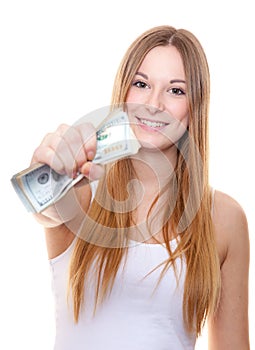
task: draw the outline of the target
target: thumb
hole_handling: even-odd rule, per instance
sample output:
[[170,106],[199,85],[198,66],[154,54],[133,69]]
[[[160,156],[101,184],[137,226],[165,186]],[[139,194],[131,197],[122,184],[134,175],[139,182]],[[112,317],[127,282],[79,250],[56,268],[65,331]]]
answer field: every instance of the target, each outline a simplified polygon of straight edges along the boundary
[[96,164],[92,162],[86,162],[81,168],[80,170],[82,174],[90,180],[92,181],[97,180],[99,180],[104,174],[105,173],[104,168],[102,165]]

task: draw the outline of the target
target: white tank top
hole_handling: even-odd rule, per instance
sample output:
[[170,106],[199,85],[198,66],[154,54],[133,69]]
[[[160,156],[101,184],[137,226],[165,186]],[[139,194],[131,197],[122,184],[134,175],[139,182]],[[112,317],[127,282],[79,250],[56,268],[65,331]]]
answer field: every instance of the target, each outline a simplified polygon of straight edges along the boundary
[[[162,267],[157,269],[147,276],[145,276],[157,266],[168,258],[168,254],[164,245],[131,242],[125,267],[123,262],[117,274],[111,294],[98,309],[93,318],[94,294],[93,281],[86,289],[86,301],[77,325],[73,322],[72,298],[67,300],[67,283],[69,262],[75,243],[75,239],[70,247],[63,253],[50,261],[52,273],[52,286],[55,298],[56,318],[56,327],[55,350],[194,350],[196,338],[195,334],[188,334],[185,329],[182,314],[183,293],[186,267],[184,262],[181,270],[181,259],[176,260],[177,271],[181,271],[179,284],[177,285],[173,268],[170,267],[156,289]],[[173,240],[170,245],[172,249],[176,249],[177,241]]]

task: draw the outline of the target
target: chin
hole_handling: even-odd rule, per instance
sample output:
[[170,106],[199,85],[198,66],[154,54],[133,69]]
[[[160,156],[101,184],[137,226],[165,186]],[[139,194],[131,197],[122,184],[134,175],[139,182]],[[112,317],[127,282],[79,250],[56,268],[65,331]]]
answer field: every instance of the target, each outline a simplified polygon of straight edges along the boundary
[[156,140],[140,138],[139,141],[143,150],[153,151],[154,152],[158,152],[156,151],[162,152],[172,148],[174,145],[174,143],[170,143],[168,139],[168,142],[159,142],[159,140]]

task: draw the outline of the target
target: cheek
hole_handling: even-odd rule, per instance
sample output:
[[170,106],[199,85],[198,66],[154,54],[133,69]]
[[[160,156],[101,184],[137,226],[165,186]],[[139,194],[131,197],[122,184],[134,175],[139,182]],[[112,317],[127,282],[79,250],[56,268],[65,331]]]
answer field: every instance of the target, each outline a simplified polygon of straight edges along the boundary
[[130,103],[135,102],[135,93],[134,93],[131,91],[130,90],[127,94],[126,99],[125,103],[126,101],[127,103],[130,102]]
[[143,101],[142,94],[140,93],[136,90],[131,88],[128,92],[127,94],[126,101],[124,102],[135,103],[143,103]]
[[168,104],[167,109],[168,113],[175,119],[188,126],[188,121],[189,117],[188,116],[189,114],[187,102],[184,100],[182,101],[177,101],[170,104]]

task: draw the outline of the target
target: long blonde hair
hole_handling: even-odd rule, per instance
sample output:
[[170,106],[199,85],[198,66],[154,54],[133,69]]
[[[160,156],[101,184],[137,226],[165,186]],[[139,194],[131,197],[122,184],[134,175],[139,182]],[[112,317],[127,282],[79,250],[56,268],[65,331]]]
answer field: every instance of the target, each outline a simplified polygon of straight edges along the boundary
[[[185,281],[183,303],[183,316],[187,331],[200,334],[206,317],[216,309],[220,290],[220,270],[211,215],[211,193],[208,176],[208,114],[210,87],[210,81],[208,65],[204,52],[200,44],[193,34],[183,29],[178,30],[169,26],[160,26],[147,31],[137,38],[127,51],[121,63],[115,79],[112,97],[112,105],[117,106],[125,102],[133,78],[147,53],[154,47],[172,45],[176,47],[182,57],[187,85],[187,96],[189,111],[189,128],[179,142],[177,160],[175,171],[176,182],[175,195],[177,199],[169,219],[163,224],[162,231],[166,247],[169,253],[169,258],[164,267],[163,274],[171,266],[175,267],[175,258],[184,256],[187,267]],[[129,194],[127,190],[131,180],[136,176],[130,159],[124,159],[113,164],[98,185],[98,189],[87,214],[87,218],[78,238],[72,257],[70,265],[69,287],[72,293],[75,321],[78,322],[80,311],[86,297],[86,290],[85,285],[92,267],[95,268],[97,279],[95,295],[97,304],[101,303],[111,291],[120,264],[127,255],[128,245],[127,228],[132,226],[132,210],[124,205],[120,211],[117,203],[126,203]],[[169,242],[170,232],[178,234],[178,247],[172,252]],[[170,203],[166,211],[165,216],[169,215]]]

